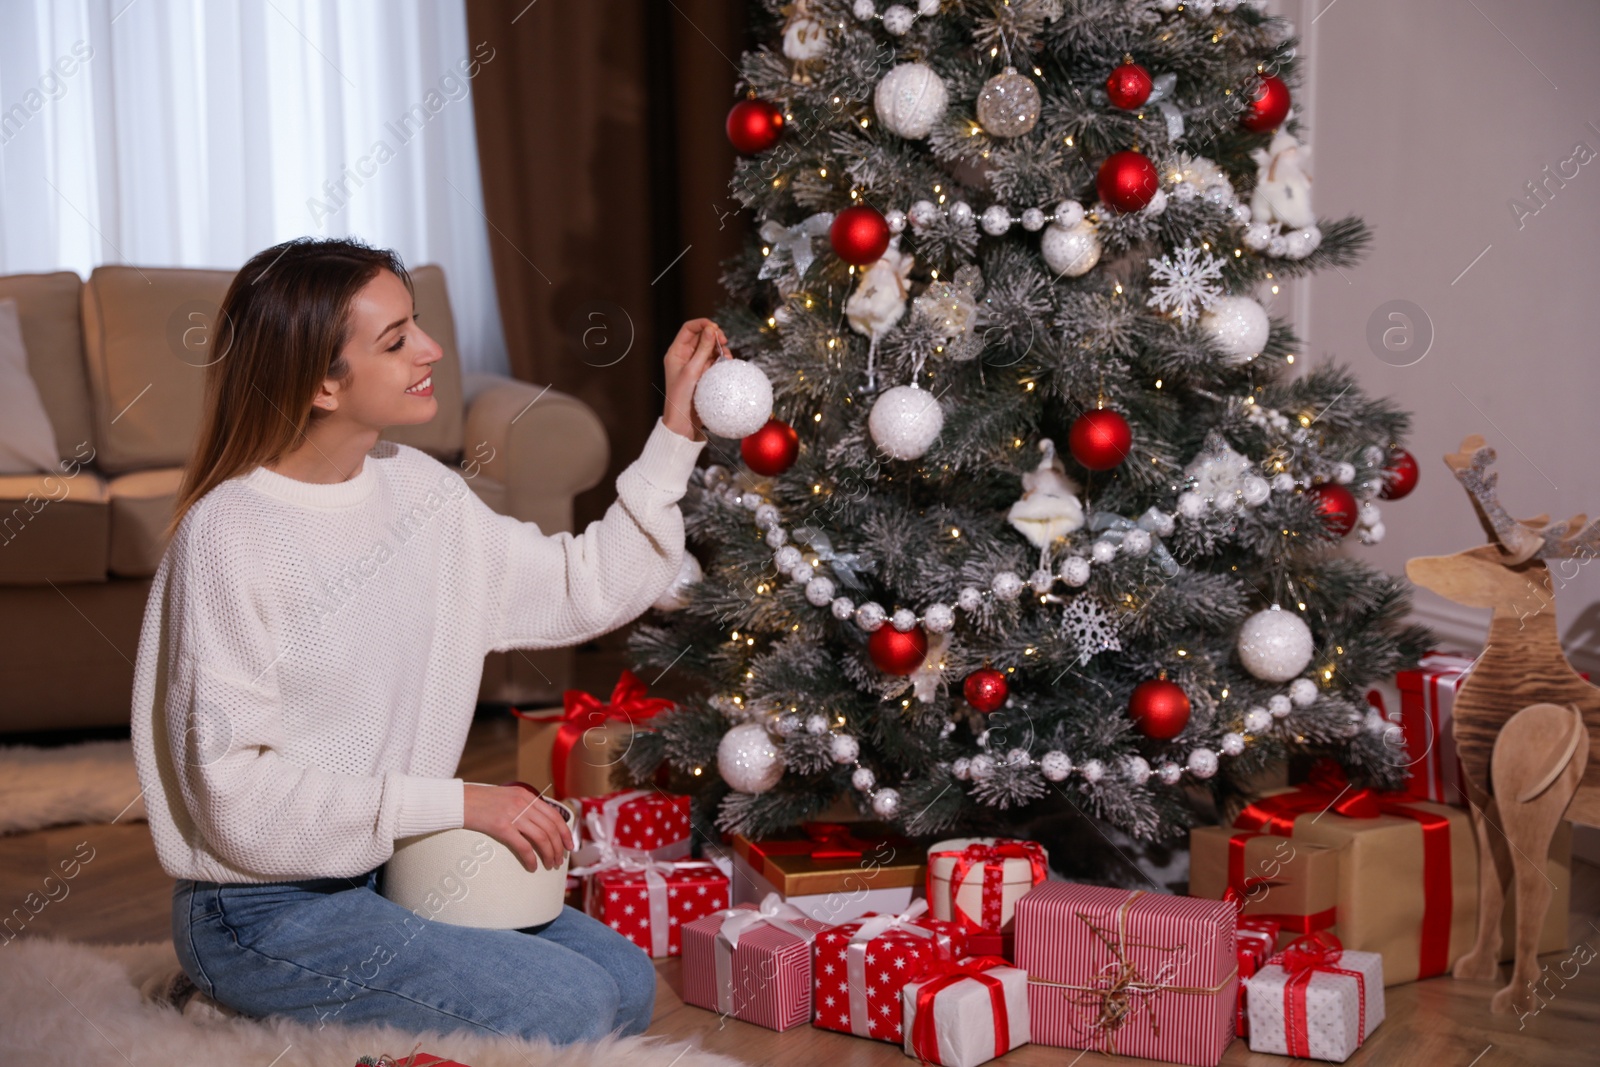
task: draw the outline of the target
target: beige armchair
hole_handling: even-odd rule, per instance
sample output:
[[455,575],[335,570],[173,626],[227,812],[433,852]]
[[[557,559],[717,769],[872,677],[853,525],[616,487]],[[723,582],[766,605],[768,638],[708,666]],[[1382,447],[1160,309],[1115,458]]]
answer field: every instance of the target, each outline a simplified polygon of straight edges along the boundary
[[[30,372],[52,421],[62,462],[54,474],[0,475],[0,733],[125,724],[129,719],[134,658],[148,590],[166,545],[161,539],[201,417],[207,330],[233,275],[232,271],[110,266],[95,269],[86,283],[75,272],[0,276],[0,298],[16,299]],[[462,374],[443,270],[434,264],[412,270],[418,314],[446,353],[433,372],[439,414],[429,423],[392,429],[384,436],[416,447],[461,471],[474,491],[492,508],[552,532],[572,530],[574,496],[600,482],[610,460],[607,436],[596,414],[574,396],[496,375]],[[494,652],[485,661],[480,701],[541,704],[556,703],[571,680],[572,650]]]

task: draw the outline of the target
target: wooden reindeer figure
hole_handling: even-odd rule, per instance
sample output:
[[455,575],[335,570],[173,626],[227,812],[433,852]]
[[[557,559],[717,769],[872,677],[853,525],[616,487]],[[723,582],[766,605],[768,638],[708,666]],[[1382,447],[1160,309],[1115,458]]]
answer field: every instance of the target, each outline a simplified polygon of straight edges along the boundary
[[1544,870],[1549,843],[1561,818],[1589,826],[1600,825],[1600,759],[1590,761],[1590,748],[1600,733],[1600,690],[1586,681],[1570,666],[1559,644],[1549,560],[1564,560],[1573,568],[1600,553],[1600,520],[1586,525],[1585,515],[1552,524],[1546,515],[1522,522],[1511,517],[1497,499],[1496,475],[1487,472],[1496,455],[1476,434],[1445,460],[1466,490],[1491,541],[1451,556],[1419,557],[1407,562],[1407,576],[1416,584],[1466,606],[1493,609],[1486,649],[1456,693],[1453,732],[1465,777],[1479,851],[1479,911],[1476,943],[1454,966],[1455,978],[1496,979],[1506,882],[1515,877],[1517,911],[1515,957],[1510,983],[1493,996],[1490,1010],[1528,1012],[1539,971],[1535,950],[1552,890]]

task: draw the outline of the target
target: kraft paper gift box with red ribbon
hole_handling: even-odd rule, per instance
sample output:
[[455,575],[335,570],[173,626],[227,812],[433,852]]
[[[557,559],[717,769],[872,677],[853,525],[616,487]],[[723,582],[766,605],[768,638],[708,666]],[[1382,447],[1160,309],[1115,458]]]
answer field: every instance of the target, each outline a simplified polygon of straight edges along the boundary
[[616,848],[632,850],[657,859],[677,859],[687,857],[691,852],[690,798],[653,789],[620,791],[602,796],[577,798],[571,801],[577,808],[590,841],[608,841]]
[[758,906],[743,904],[714,912],[684,926],[682,935],[683,1001],[780,1032],[810,1021],[813,1002],[813,940],[829,925],[808,917],[772,894]]
[[1238,982],[1234,907],[1231,903],[1047,880],[1034,888],[1018,902],[1016,921],[1016,964],[1028,972],[1031,1041],[1040,1044],[1213,1067],[1235,1036]]
[[1252,1051],[1343,1063],[1385,1018],[1384,982],[1381,955],[1343,949],[1338,938],[1324,932],[1298,939],[1249,979],[1250,1046]]
[[738,834],[732,837],[733,894],[736,903],[756,903],[772,891],[813,918],[834,924],[853,920],[869,912],[894,913],[906,909],[922,886],[925,872],[925,850],[878,823],[813,822],[755,841]]
[[631,747],[635,726],[646,724],[653,716],[676,707],[671,700],[646,696],[646,685],[624,668],[608,701],[603,702],[587,692],[570,688],[563,693],[563,708],[533,710],[510,709],[518,721],[517,776],[556,798],[596,796],[612,793],[612,773]]
[[905,1053],[925,1063],[951,1067],[972,1067],[1000,1057],[1030,1040],[1026,972],[997,956],[984,955],[955,962],[938,960],[901,990],[902,1022]]
[[1043,848],[1036,842],[1012,839],[980,838],[956,838],[936,843],[928,848],[926,894],[933,915],[938,919],[957,922],[967,935],[968,951],[976,955],[991,955],[1012,958],[1015,903],[1035,885],[1048,879],[1048,862]]
[[1242,916],[1275,922],[1282,932],[1281,944],[1317,930],[1332,929],[1336,922],[1340,872],[1340,852],[1334,848],[1285,836],[1223,827],[1195,827],[1190,830],[1190,874],[1188,895],[1215,900],[1228,899],[1229,889],[1238,898]]
[[926,899],[917,899],[901,914],[873,915],[830,927],[817,935],[814,945],[813,1024],[818,1027],[898,1043],[905,1039],[899,991],[935,960],[953,961],[965,955],[964,936],[956,925],[930,918]]

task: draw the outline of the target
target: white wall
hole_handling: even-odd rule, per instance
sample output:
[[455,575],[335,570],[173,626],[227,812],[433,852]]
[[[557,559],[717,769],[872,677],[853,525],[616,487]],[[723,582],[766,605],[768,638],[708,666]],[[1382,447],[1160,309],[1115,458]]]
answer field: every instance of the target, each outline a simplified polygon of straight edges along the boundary
[[[1363,216],[1375,232],[1374,248],[1356,268],[1327,272],[1285,290],[1271,310],[1296,322],[1311,362],[1330,356],[1353,367],[1368,391],[1389,395],[1416,416],[1411,446],[1423,470],[1419,487],[1408,499],[1382,505],[1388,536],[1379,546],[1348,549],[1399,575],[1409,557],[1453,552],[1484,541],[1465,494],[1440,460],[1468,434],[1480,432],[1498,449],[1501,498],[1515,515],[1600,513],[1600,291],[1600,4],[1586,0],[1276,0],[1274,10],[1291,18],[1300,32],[1310,85],[1301,102],[1313,152],[1313,201],[1320,217]],[[1568,566],[1569,580],[1558,589],[1558,617],[1570,660],[1600,677],[1600,561]],[[1415,302],[1433,325],[1433,344],[1422,361],[1403,367],[1379,359],[1367,342],[1367,321],[1377,307],[1395,298]],[[1489,616],[1418,589],[1415,614],[1449,646],[1476,652]],[[1527,183],[1546,179],[1545,167],[1570,176],[1562,187],[1550,179],[1543,207],[1528,195]],[[1509,205],[1515,197],[1540,210],[1519,222]],[[1570,162],[1580,141],[1594,157],[1587,165]]]

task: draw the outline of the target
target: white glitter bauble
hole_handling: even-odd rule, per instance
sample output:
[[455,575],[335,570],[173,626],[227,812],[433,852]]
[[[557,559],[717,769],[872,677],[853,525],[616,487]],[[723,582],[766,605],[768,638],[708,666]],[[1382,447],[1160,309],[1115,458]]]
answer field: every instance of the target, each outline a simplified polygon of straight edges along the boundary
[[1072,587],[1082,587],[1088,580],[1090,575],[1091,567],[1088,560],[1078,556],[1069,556],[1062,560],[1058,568],[1058,573],[1064,583]]
[[995,764],[991,756],[984,754],[980,754],[970,759],[968,773],[971,780],[977,781],[986,778],[993,772]]
[[1085,219],[1085,210],[1081,204],[1074,200],[1065,200],[1058,203],[1054,208],[1052,221],[1057,225],[1070,229],[1077,227]]
[[806,717],[805,726],[807,733],[818,736],[828,731],[828,720],[825,715],[814,713]]
[[932,603],[925,608],[923,614],[923,626],[929,633],[943,633],[952,629],[955,621],[954,610],[949,606],[942,603]]
[[722,738],[717,749],[717,764],[719,773],[725,782],[736,791],[749,794],[759,794],[771,789],[782,777],[785,769],[782,753],[762,724],[746,723],[731,728]]
[[861,630],[868,633],[874,632],[884,624],[887,616],[884,608],[875,602],[870,601],[857,607],[855,614],[855,622]]
[[1264,503],[1270,496],[1271,488],[1267,481],[1261,477],[1252,475],[1244,480],[1241,486],[1242,498],[1247,505],[1254,507]]
[[803,727],[802,721],[798,715],[792,712],[784,712],[777,717],[773,730],[781,737],[789,737],[799,732]]
[[1028,580],[1028,584],[1035,593],[1042,595],[1049,592],[1054,583],[1055,576],[1050,571],[1040,568],[1032,572]]
[[914,611],[904,608],[899,608],[893,614],[890,621],[894,630],[903,633],[908,632],[917,625],[917,617]]
[[786,530],[780,526],[776,526],[766,531],[764,538],[765,542],[771,547],[776,548],[780,548],[786,544],[788,539],[788,535]]
[[939,13],[941,4],[941,0],[918,0],[917,9],[919,14],[925,17],[931,17]]
[[889,131],[903,138],[914,139],[925,137],[947,111],[948,95],[945,83],[930,67],[920,63],[901,63],[892,68],[879,83],[874,93],[874,105],[880,121]]
[[1272,478],[1271,482],[1271,486],[1274,491],[1281,493],[1287,493],[1293,491],[1295,487],[1295,481],[1292,475],[1285,473],[1279,473]]
[[1268,682],[1285,682],[1297,676],[1310,663],[1314,650],[1314,640],[1309,626],[1296,614],[1275,606],[1250,616],[1241,626],[1237,640],[1238,655],[1245,668],[1255,677]]
[[1091,558],[1095,564],[1108,564],[1115,559],[1117,552],[1117,546],[1110,541],[1098,540],[1091,544]]
[[1269,256],[1280,257],[1286,256],[1288,247],[1287,239],[1282,236],[1273,236],[1268,242],[1266,250]]
[[962,588],[958,594],[957,603],[962,610],[972,614],[980,609],[982,602],[982,595],[979,590],[970,586]]
[[973,210],[967,202],[960,200],[952,202],[947,210],[948,217],[951,221],[960,225],[964,225],[970,222],[973,216]]
[[872,806],[873,812],[883,819],[893,819],[898,813],[900,806],[900,795],[897,790],[891,788],[881,790],[873,797]]
[[767,530],[781,523],[781,516],[777,508],[769,503],[762,503],[756,510],[754,516],[755,525],[762,530]]
[[1167,785],[1176,785],[1181,779],[1183,767],[1171,762],[1166,762],[1159,769],[1157,773],[1160,780]]
[[830,754],[835,763],[846,764],[853,762],[859,757],[859,743],[855,737],[845,734],[835,734],[830,743]]
[[1008,601],[1013,600],[1020,595],[1024,587],[1022,579],[1012,571],[1002,571],[994,575],[991,581],[991,590],[999,599]]
[[907,214],[908,221],[914,228],[922,228],[932,223],[939,216],[939,209],[933,202],[926,200],[919,200],[912,205]]
[[1348,485],[1354,480],[1356,471],[1354,465],[1342,461],[1335,464],[1333,470],[1333,480],[1340,484]]
[[1224,753],[1230,756],[1238,756],[1245,750],[1246,744],[1244,736],[1236,732],[1228,732],[1223,736],[1220,747]]
[[1188,770],[1198,778],[1205,779],[1212,777],[1218,769],[1218,756],[1212,751],[1205,748],[1199,748],[1191,751],[1187,762]]
[[1314,703],[1318,696],[1318,689],[1315,683],[1309,679],[1300,678],[1292,682],[1289,688],[1289,697],[1294,705],[1302,707],[1308,706]]
[[697,559],[692,553],[685,551],[677,574],[668,588],[651,606],[666,613],[681,610],[687,603],[690,588],[700,582],[703,577],[703,571]]
[[764,426],[772,414],[772,386],[765,373],[754,364],[744,360],[724,359],[716,362],[701,375],[694,396],[694,407],[706,429],[717,436],[728,438],[744,438]]
[[908,8],[900,4],[893,4],[883,12],[883,22],[886,32],[894,36],[900,36],[909,31],[915,20],[915,14]]
[[952,775],[959,780],[964,780],[969,777],[970,769],[970,762],[968,758],[964,757],[960,757],[953,762],[950,769]]
[[875,444],[886,454],[895,459],[908,460],[920,458],[937,438],[943,426],[944,416],[938,400],[931,392],[909,385],[892,387],[880,395],[873,405],[869,417],[869,432]]
[[1133,557],[1141,557],[1149,553],[1152,547],[1152,540],[1150,532],[1136,528],[1125,532],[1121,547],[1122,552]]
[[1143,785],[1151,777],[1152,769],[1149,764],[1142,756],[1133,755],[1126,758],[1123,764],[1123,773],[1127,779],[1135,784]]
[[800,550],[793,545],[785,545],[777,550],[773,556],[774,564],[779,571],[786,573],[792,571],[795,567],[804,563],[804,558]]
[[1035,232],[1043,228],[1046,221],[1043,211],[1036,207],[1024,209],[1021,219],[1024,229],[1030,232]]
[[1272,227],[1265,223],[1255,222],[1248,225],[1243,235],[1243,241],[1245,245],[1253,250],[1260,251],[1265,249],[1271,240],[1273,235]]
[[1028,765],[1031,761],[1031,756],[1028,750],[1024,748],[1015,748],[1010,750],[1006,753],[1005,762],[1009,765],[1015,767]]
[[1072,773],[1073,765],[1071,759],[1062,751],[1049,751],[1042,756],[1040,762],[1041,773],[1048,781],[1057,782],[1065,780]]
[[893,209],[885,213],[885,220],[889,227],[891,233],[897,234],[903,232],[907,222],[907,217],[906,213],[897,209]]
[[1267,314],[1259,303],[1247,296],[1224,296],[1216,299],[1200,317],[1199,324],[1204,334],[1222,351],[1228,362],[1235,365],[1244,363],[1258,356],[1268,341],[1270,324]]
[[1200,494],[1192,491],[1185,491],[1179,494],[1176,504],[1177,512],[1186,518],[1197,519],[1204,514],[1206,507],[1206,501]]
[[1266,708],[1257,706],[1249,709],[1245,714],[1243,724],[1245,729],[1252,734],[1264,733],[1271,725],[1272,717]]
[[1292,711],[1295,705],[1291,697],[1283,694],[1276,694],[1270,698],[1268,703],[1269,713],[1275,718],[1281,719],[1287,717]]
[[858,20],[865,21],[872,19],[876,16],[877,12],[875,0],[854,0],[852,8],[853,13]]
[[813,18],[801,17],[792,20],[785,29],[782,48],[786,57],[799,61],[814,59],[828,52],[828,41],[825,28],[821,22]]
[[809,563],[801,562],[788,572],[790,579],[803,586],[808,584],[818,573]]
[[1091,784],[1097,783],[1104,777],[1105,771],[1104,763],[1097,759],[1091,759],[1084,762],[1079,769],[1083,778]]
[[1032,130],[1038,120],[1040,112],[1040,94],[1032,81],[1009,66],[1004,72],[989,79],[977,95],[976,112],[979,123],[992,136],[1009,138],[1021,136]]
[[1000,236],[1006,233],[1011,225],[1011,216],[1009,210],[1002,205],[996,204],[986,208],[981,217],[981,226],[984,232],[992,236]]
[[822,607],[830,604],[834,596],[835,588],[833,581],[828,577],[821,575],[815,575],[805,586],[805,594],[808,602],[817,607]]
[[1041,234],[1040,245],[1041,254],[1048,266],[1059,275],[1077,277],[1086,273],[1095,266],[1101,256],[1102,248],[1095,226],[1086,220],[1081,220],[1070,227],[1058,221],[1046,226]]
[[839,596],[835,598],[830,605],[831,612],[834,617],[842,621],[850,619],[854,614],[855,606],[850,597]]
[[868,792],[876,785],[875,773],[868,767],[859,767],[852,773],[851,780],[852,786],[859,791]]

